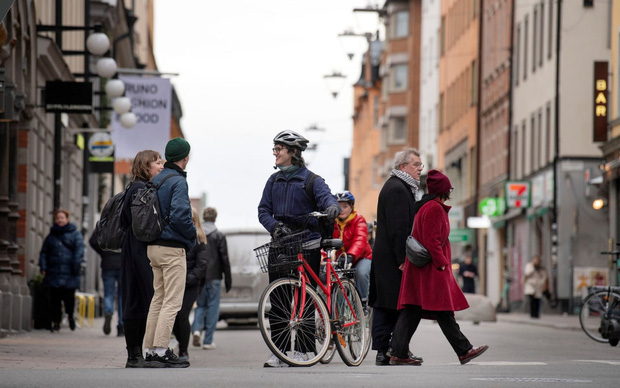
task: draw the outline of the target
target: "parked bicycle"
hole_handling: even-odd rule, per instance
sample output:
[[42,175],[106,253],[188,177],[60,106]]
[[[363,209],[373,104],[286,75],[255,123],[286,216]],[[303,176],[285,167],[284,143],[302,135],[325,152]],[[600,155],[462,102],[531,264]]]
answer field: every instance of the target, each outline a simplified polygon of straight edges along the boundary
[[[255,249],[256,256],[263,272],[283,272],[289,275],[271,282],[261,296],[258,307],[259,325],[262,337],[271,351],[282,361],[291,366],[311,366],[317,363],[326,355],[332,339],[344,363],[350,366],[360,366],[366,353],[366,344],[369,339],[366,329],[366,320],[361,299],[353,284],[346,279],[341,279],[333,267],[331,260],[326,261],[326,270],[330,281],[323,284],[307,262],[307,250],[321,248],[329,253],[342,247],[342,239],[321,239],[309,240],[309,232],[298,232],[270,242]],[[309,282],[311,277],[326,297],[321,297]],[[328,215],[318,212],[312,212],[307,217],[325,217]],[[295,353],[302,351],[307,355],[303,358],[294,357]]]
[[[604,343],[608,343],[612,346],[616,346],[620,340],[620,286],[593,286],[581,305],[579,318],[581,327],[588,337],[598,342]],[[616,264],[620,258],[620,250],[612,251],[601,252],[601,254],[608,254],[615,255]]]

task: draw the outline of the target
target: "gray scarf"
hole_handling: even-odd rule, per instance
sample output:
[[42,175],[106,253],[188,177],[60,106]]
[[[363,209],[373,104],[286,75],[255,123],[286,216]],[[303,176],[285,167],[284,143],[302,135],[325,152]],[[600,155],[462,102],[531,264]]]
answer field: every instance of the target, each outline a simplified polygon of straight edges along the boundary
[[410,186],[411,189],[416,201],[418,201],[422,198],[423,192],[419,189],[420,182],[416,180],[409,174],[401,170],[397,169],[393,169],[390,174],[390,176],[394,176],[400,179]]

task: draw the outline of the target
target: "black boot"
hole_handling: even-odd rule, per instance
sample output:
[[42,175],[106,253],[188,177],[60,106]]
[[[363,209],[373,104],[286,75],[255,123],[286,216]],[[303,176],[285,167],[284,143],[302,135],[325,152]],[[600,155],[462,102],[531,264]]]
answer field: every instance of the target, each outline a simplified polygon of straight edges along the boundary
[[127,347],[128,357],[125,368],[144,368],[144,363],[145,363],[141,346],[133,346],[131,347]]
[[103,331],[105,335],[109,335],[111,331],[111,326],[112,314],[105,314],[105,319],[103,329]]

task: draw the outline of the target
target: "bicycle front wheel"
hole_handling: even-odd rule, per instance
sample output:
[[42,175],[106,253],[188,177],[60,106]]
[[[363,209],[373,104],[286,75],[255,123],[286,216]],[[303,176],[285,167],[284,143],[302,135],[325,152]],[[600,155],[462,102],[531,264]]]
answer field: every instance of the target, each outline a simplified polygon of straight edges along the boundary
[[328,311],[322,299],[311,286],[307,285],[303,296],[300,279],[286,278],[273,281],[263,293],[258,306],[259,326],[263,338],[270,350],[281,360],[291,366],[311,366],[319,362],[329,347],[331,330]]
[[601,290],[590,294],[585,298],[581,306],[579,317],[581,327],[588,337],[598,342],[604,343],[608,343],[609,339],[603,338],[601,331],[601,325],[603,318],[618,314],[620,309],[620,294]]
[[334,341],[338,351],[344,363],[349,366],[359,366],[364,359],[366,352],[367,333],[366,322],[362,302],[353,283],[348,280],[341,280],[343,287],[337,287],[334,291],[332,297],[332,317],[335,322],[336,332],[334,335]]

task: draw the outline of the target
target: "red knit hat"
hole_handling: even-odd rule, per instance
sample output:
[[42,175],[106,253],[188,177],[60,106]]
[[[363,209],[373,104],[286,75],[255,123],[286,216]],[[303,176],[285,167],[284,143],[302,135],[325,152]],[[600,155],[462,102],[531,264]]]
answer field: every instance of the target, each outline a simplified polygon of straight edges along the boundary
[[451,191],[452,187],[451,183],[448,177],[443,174],[437,170],[429,170],[427,177],[426,182],[428,189],[429,194],[438,195],[442,195],[447,194]]

